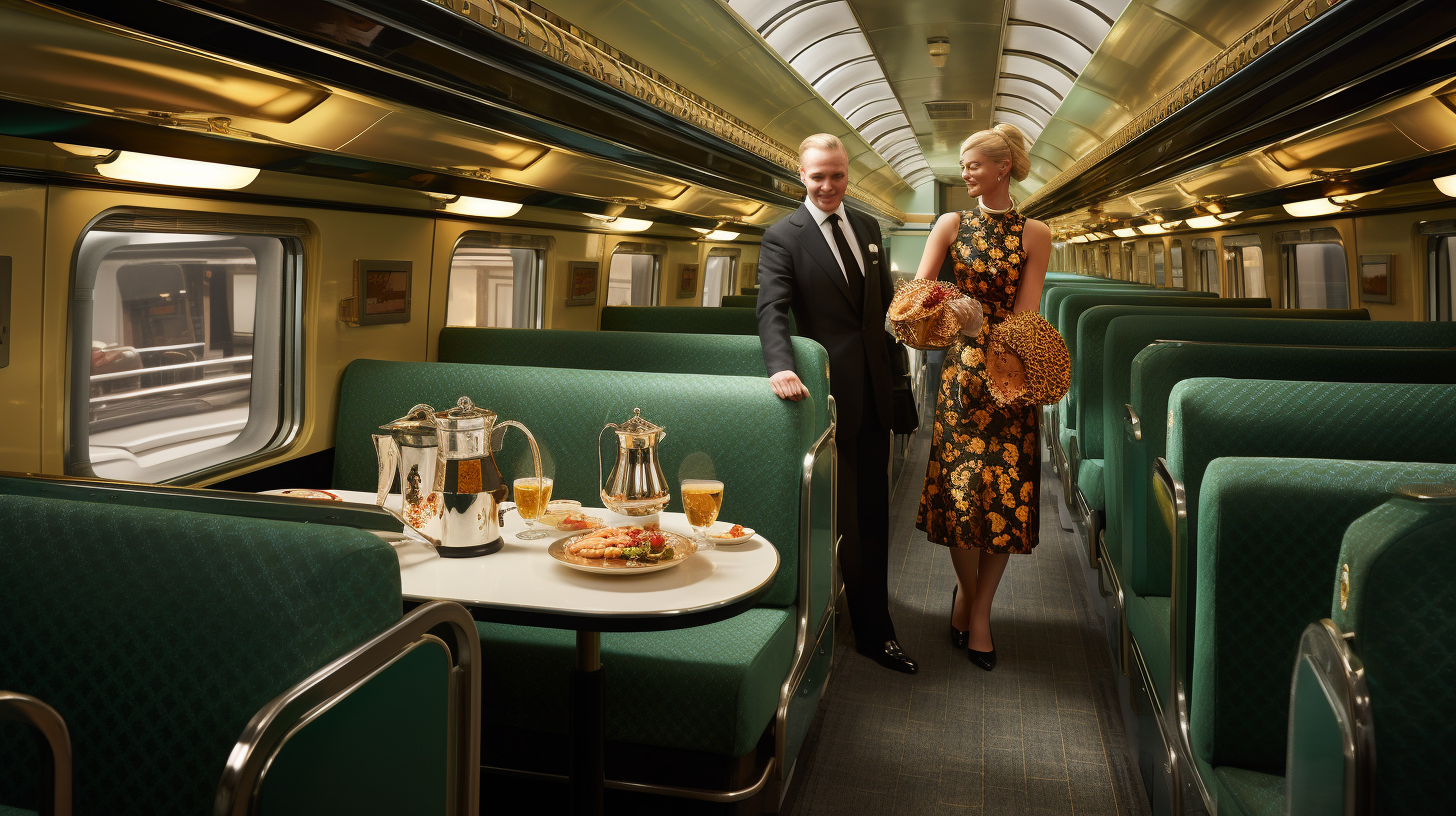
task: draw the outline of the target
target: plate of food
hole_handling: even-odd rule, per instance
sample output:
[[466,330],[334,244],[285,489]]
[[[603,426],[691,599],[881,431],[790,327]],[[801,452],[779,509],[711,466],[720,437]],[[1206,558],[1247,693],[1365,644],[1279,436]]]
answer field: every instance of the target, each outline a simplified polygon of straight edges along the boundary
[[680,534],[637,526],[619,526],[599,529],[564,538],[552,543],[547,550],[549,555],[565,566],[588,572],[610,574],[638,574],[657,571],[677,566],[698,550],[693,540]]
[[738,524],[729,525],[721,522],[710,530],[707,537],[716,545],[734,545],[741,544],[752,538],[755,534],[754,530]]

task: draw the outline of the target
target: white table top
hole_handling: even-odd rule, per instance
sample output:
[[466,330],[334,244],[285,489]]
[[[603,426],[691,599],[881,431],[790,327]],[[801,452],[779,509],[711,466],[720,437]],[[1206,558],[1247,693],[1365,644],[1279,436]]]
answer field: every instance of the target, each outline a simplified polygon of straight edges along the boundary
[[[403,594],[407,599],[456,601],[472,609],[478,619],[602,631],[629,631],[680,628],[722,619],[722,610],[764,593],[780,565],[778,550],[758,534],[747,542],[695,553],[675,567],[642,574],[595,574],[572,569],[546,554],[553,541],[573,534],[537,524],[551,535],[528,541],[514,537],[527,527],[514,510],[508,510],[502,531],[504,546],[498,553],[472,558],[439,558],[427,544],[411,542],[394,544],[400,562]],[[682,513],[660,513],[661,529],[695,537]],[[596,508],[582,508],[584,512],[604,518],[609,524],[643,522]],[[330,490],[345,501],[372,504],[375,495],[356,491]],[[397,507],[398,495],[393,495],[386,506]]]

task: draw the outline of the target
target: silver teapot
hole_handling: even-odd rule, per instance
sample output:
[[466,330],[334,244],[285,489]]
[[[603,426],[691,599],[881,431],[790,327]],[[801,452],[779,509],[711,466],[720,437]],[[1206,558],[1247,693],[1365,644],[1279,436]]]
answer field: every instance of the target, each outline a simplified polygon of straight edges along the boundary
[[[536,478],[541,478],[540,456],[536,441],[528,429],[518,421],[497,421],[497,415],[462,396],[453,408],[438,412],[425,405],[416,406],[406,417],[382,427],[394,431],[392,436],[374,436],[380,462],[380,505],[393,480],[393,467],[385,468],[389,449],[397,451],[403,493],[403,520],[422,533],[437,532],[437,553],[443,557],[472,557],[494,553],[503,547],[498,513],[509,491],[492,455],[501,448],[506,427],[515,426],[525,433],[531,447]],[[426,469],[408,461],[413,452],[412,443],[424,444],[422,413],[428,413],[434,448],[429,470],[429,481],[424,481]]]
[[600,489],[600,495],[605,507],[621,515],[644,516],[660,512],[670,501],[670,493],[660,465],[657,446],[665,436],[665,430],[641,417],[640,409],[634,409],[634,415],[622,424],[607,423],[598,434],[599,480],[602,472],[601,437],[609,429],[615,430],[618,438],[618,456],[610,475]]

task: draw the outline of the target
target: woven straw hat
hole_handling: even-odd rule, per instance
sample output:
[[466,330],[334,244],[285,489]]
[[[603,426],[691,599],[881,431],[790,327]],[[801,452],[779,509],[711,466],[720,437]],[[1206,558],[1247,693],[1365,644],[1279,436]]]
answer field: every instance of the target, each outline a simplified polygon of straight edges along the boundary
[[1070,358],[1063,339],[1047,321],[1034,311],[1017,312],[992,328],[985,352],[986,365],[982,375],[992,395],[1001,406],[1014,402],[1030,405],[1048,405],[1059,401],[1069,388],[1071,369]]
[[953,284],[924,279],[916,279],[899,286],[887,310],[894,335],[907,346],[923,350],[945,349],[952,344],[962,324],[946,306],[951,301],[963,295]]

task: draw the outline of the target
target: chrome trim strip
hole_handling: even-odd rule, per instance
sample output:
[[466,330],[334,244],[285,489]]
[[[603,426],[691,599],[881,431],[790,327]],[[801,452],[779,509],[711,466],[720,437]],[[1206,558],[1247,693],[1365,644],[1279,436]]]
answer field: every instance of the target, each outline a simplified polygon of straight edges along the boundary
[[[1294,696],[1300,663],[1307,662],[1314,674],[1337,719],[1341,733],[1344,762],[1344,816],[1367,816],[1374,813],[1374,797],[1376,762],[1370,695],[1362,662],[1349,646],[1353,633],[1342,632],[1331,619],[1326,618],[1308,626],[1302,635],[1291,681],[1291,701],[1286,767],[1291,774],[1296,766],[1293,758],[1295,717]],[[1291,789],[1291,780],[1286,780],[1286,791]]]
[[1141,421],[1135,409],[1129,404],[1125,404],[1124,429],[1127,436],[1134,441],[1142,441]]
[[0,720],[24,723],[38,730],[50,748],[50,791],[42,789],[41,813],[56,816],[72,816],[73,762],[71,739],[64,718],[52,707],[38,698],[17,692],[0,690]]
[[1171,699],[1166,707],[1167,725],[1176,741],[1177,750],[1188,759],[1189,776],[1207,811],[1216,815],[1217,806],[1192,758],[1189,711],[1189,691],[1184,681],[1190,659],[1187,640],[1180,636],[1180,627],[1185,625],[1179,618],[1179,604],[1184,600],[1180,591],[1181,578],[1188,571],[1187,509],[1184,485],[1172,475],[1165,458],[1159,457],[1155,460],[1152,479],[1155,497],[1168,525],[1172,544],[1172,576],[1169,618],[1170,690]]
[[[603,783],[606,789],[630,791],[719,803],[732,803],[748,799],[762,791],[772,778],[777,765],[777,758],[771,758],[756,782],[748,787],[732,791],[721,791],[650,783],[630,782],[608,779]],[[567,775],[516,769],[498,766],[481,765],[480,770],[501,775],[563,784],[570,781]]]
[[421,605],[388,629],[325,666],[269,702],[253,716],[235,744],[222,774],[214,804],[214,816],[247,816],[253,812],[267,768],[292,732],[336,703],[425,637],[444,641],[453,654],[451,699],[449,794],[450,812],[470,816],[479,812],[479,768],[481,685],[480,675],[481,655],[478,633],[468,612],[459,604],[435,601]]
[[1119,668],[1124,676],[1130,676],[1131,663],[1130,658],[1130,645],[1132,641],[1127,619],[1124,593],[1117,567],[1108,557],[1104,539],[1099,540],[1099,561],[1109,567],[1100,571],[1106,576],[1113,592],[1114,602],[1119,618]]

